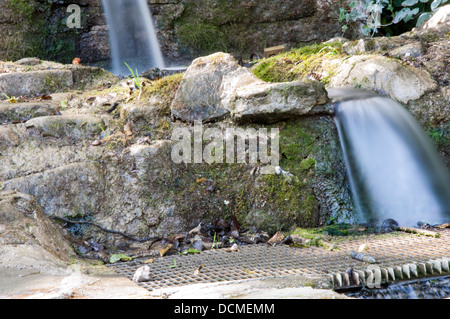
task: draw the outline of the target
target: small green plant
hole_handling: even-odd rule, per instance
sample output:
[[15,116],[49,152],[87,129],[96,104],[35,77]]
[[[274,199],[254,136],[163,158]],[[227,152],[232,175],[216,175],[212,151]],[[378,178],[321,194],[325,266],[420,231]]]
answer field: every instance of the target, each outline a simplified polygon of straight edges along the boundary
[[110,128],[107,128],[106,131],[100,123],[98,124],[103,134],[102,133],[103,137],[110,137],[111,135]]
[[12,96],[13,97],[10,97],[4,93],[3,94],[7,99],[10,103],[17,103],[17,101],[16,97]]
[[372,36],[379,32],[380,28],[388,30],[389,27],[395,25],[405,25],[415,20],[415,26],[417,27],[424,23],[438,8],[448,2],[448,0],[347,0],[345,6],[339,8],[339,21],[347,23],[342,28],[343,34],[348,28],[348,23],[358,21],[362,23],[364,36]]
[[127,67],[131,73],[132,76],[134,81],[135,86],[140,90],[141,90],[142,86],[142,82],[139,76],[137,68],[136,70],[136,74],[133,70],[126,62],[124,62]]

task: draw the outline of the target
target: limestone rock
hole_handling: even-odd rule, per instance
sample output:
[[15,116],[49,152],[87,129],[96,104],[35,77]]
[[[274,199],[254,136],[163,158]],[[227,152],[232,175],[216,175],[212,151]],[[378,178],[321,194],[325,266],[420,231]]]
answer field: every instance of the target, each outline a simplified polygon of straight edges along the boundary
[[5,147],[13,146],[17,146],[19,144],[20,140],[20,133],[19,135],[16,129],[15,130],[16,127],[12,125],[8,125],[8,126],[4,125],[0,126],[0,148]]
[[21,65],[33,66],[37,65],[41,63],[41,60],[37,58],[33,57],[31,58],[24,58],[17,61],[14,63]]
[[328,101],[327,94],[322,84],[318,82],[305,82],[295,81],[287,83],[262,83],[246,86],[237,90],[236,95],[233,101],[234,106],[233,115],[234,119],[240,122],[249,122],[253,121],[268,122],[274,122],[300,116],[310,115],[329,112],[325,105]]
[[35,246],[35,250],[41,247],[54,254],[62,260],[70,261],[70,256],[75,255],[69,243],[65,240],[60,231],[45,215],[32,196],[15,191],[5,191],[0,193],[0,246],[15,245],[22,245]]
[[34,128],[38,130],[41,135],[48,136],[57,137],[61,138],[65,137],[69,137],[77,139],[81,139],[87,137],[92,137],[101,133],[104,126],[102,120],[92,116],[79,114],[70,114],[72,115],[50,116],[40,117],[29,120],[24,124],[28,128]]
[[248,69],[239,66],[237,62],[229,54],[217,53],[212,55],[196,59],[186,72],[172,106],[172,114],[176,117],[188,122],[200,121],[207,122],[221,119],[231,113],[234,119],[241,122],[256,120],[266,122],[272,122],[296,116],[315,114],[326,111],[324,105],[328,100],[326,92],[322,84],[315,82],[303,82],[267,83],[259,79]]
[[394,49],[388,53],[390,56],[400,58],[404,58],[409,57],[416,58],[422,55],[423,55],[424,51],[421,43],[417,41],[416,41]]
[[84,215],[91,214],[97,210],[103,203],[104,182],[101,170],[93,163],[86,162],[82,163],[74,163],[40,173],[30,174],[30,175],[9,180],[3,183],[4,190],[15,190],[35,197],[38,204],[48,216],[54,216],[65,217],[79,214]]
[[0,92],[4,93],[9,96],[26,96],[47,95],[56,92],[65,91],[73,87],[73,81],[72,72],[68,70],[45,70],[41,71],[23,72],[0,74]]
[[429,31],[436,30],[446,32],[450,31],[450,4],[439,8],[432,16],[432,17],[419,27],[419,31],[420,31],[431,30]]
[[150,267],[147,265],[144,266],[137,269],[133,277],[133,281],[137,283],[150,281],[151,275],[150,271],[151,271]]
[[343,62],[335,71],[334,75],[330,82],[330,87],[348,86],[359,87],[365,89],[374,90],[387,95],[400,102],[405,103],[418,99],[427,92],[435,90],[437,86],[436,82],[431,78],[430,74],[423,70],[408,67],[394,59],[384,57],[375,55],[359,55],[351,57]]
[[217,53],[212,55],[195,59],[185,73],[182,79],[180,86],[172,103],[171,108],[173,116],[187,122],[192,122],[197,121],[208,122],[220,119],[226,116],[229,112],[221,103],[221,95],[223,78],[230,72],[238,70],[240,67],[230,54]]
[[0,124],[3,123],[20,122],[29,120],[36,117],[48,116],[57,111],[56,107],[49,103],[0,103]]

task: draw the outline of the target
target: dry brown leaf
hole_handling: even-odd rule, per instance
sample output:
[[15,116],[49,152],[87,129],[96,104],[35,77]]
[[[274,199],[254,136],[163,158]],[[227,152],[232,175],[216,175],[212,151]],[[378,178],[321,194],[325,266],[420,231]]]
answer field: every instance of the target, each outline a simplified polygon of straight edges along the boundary
[[435,226],[436,228],[440,228],[442,229],[446,228],[450,228],[450,223],[446,223],[439,225]]
[[194,275],[196,275],[200,274],[201,271],[204,267],[204,265],[199,266],[196,270],[195,269]]
[[278,232],[270,239],[269,239],[268,243],[270,244],[277,243],[281,242],[284,238],[284,235],[279,232]]
[[201,184],[207,181],[208,180],[204,177],[203,177],[199,179],[196,179],[196,182],[199,184]]
[[160,249],[160,256],[163,257],[167,252],[168,251],[173,247],[173,244],[169,244],[166,248],[162,249]]
[[128,136],[134,135],[133,134],[131,128],[131,126],[129,122],[125,124],[124,127],[124,133]]

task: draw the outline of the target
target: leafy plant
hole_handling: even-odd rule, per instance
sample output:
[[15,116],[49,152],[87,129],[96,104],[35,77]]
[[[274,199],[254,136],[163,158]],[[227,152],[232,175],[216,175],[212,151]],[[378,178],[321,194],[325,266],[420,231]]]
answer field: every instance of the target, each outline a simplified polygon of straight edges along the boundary
[[138,70],[136,68],[136,73],[134,73],[133,69],[125,62],[124,62],[127,67],[131,73],[132,76],[134,81],[135,86],[140,90],[141,90],[142,86],[142,82],[138,74]]
[[7,99],[10,103],[17,103],[17,99],[16,98],[12,96],[13,97],[10,97],[4,93],[3,94]]
[[417,27],[424,23],[438,8],[448,2],[448,0],[359,0],[347,0],[347,6],[339,8],[339,21],[347,23],[342,28],[344,34],[348,27],[348,23],[357,21],[361,22],[364,35],[373,35],[379,32],[380,29],[384,29],[390,26],[405,24],[415,21],[415,26]]

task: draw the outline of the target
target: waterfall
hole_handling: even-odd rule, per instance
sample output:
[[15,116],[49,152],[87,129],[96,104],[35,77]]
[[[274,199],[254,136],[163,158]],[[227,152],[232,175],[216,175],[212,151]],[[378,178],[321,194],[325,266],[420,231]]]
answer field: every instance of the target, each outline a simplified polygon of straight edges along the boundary
[[130,72],[125,62],[136,72],[136,68],[139,74],[153,67],[164,68],[164,62],[155,30],[151,14],[146,0],[102,0],[103,5],[109,29],[109,33],[112,63],[111,68],[111,72],[117,75],[129,75]]
[[390,98],[351,89],[329,89],[329,95],[337,101],[335,108],[335,120],[345,158],[355,205],[361,220],[369,222],[379,222],[389,218],[396,220],[400,225],[415,226],[419,220],[433,224],[450,222],[450,174],[441,160],[434,146],[415,119],[399,104]]

